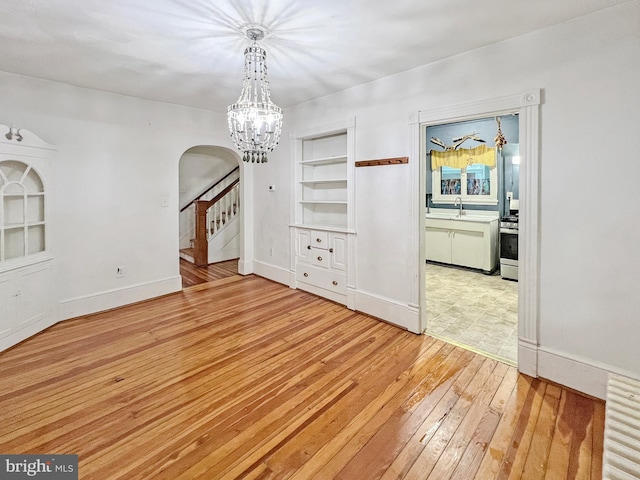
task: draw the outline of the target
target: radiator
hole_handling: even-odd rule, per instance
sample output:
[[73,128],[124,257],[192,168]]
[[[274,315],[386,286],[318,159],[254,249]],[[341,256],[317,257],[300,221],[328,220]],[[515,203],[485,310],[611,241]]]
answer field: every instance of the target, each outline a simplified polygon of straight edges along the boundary
[[603,480],[635,480],[640,479],[640,382],[629,378],[610,374],[607,391],[605,428],[604,435],[603,474]]

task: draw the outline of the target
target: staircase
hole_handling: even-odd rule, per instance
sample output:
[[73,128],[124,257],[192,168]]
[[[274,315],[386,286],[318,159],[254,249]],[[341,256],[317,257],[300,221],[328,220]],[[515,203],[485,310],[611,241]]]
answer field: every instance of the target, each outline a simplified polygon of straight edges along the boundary
[[180,257],[189,262],[201,267],[206,266],[211,263],[237,258],[239,246],[239,224],[238,220],[240,211],[239,176],[233,174],[239,171],[239,166],[211,186],[204,192],[181,209],[181,214],[188,217],[184,220],[194,227],[188,229],[190,247],[180,248]]

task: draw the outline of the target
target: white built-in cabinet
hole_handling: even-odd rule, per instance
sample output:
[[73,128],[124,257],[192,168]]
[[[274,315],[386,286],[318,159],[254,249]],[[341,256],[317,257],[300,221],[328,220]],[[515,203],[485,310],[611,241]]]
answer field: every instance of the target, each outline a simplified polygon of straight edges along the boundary
[[45,260],[38,263],[14,268],[0,273],[0,339],[6,338],[43,320],[50,314],[52,309],[50,288],[51,278],[51,260]]
[[49,164],[55,154],[55,148],[28,131],[0,125],[0,350],[6,349],[54,323],[52,288],[52,262],[49,231],[48,204],[50,196],[47,179]]
[[347,121],[322,126],[292,135],[294,166],[294,195],[292,209],[291,237],[292,243],[291,266],[291,288],[299,288],[354,308],[354,273],[353,263],[355,243],[354,218],[354,194],[355,118]]

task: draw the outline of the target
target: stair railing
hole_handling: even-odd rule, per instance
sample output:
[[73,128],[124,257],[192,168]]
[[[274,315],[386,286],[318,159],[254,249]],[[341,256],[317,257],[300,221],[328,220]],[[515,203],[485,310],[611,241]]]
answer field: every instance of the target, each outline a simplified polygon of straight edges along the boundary
[[182,212],[188,208],[193,204],[198,201],[204,196],[206,195],[214,189],[221,183],[236,172],[239,171],[239,165],[219,179],[212,183],[207,187],[199,194],[195,196],[192,200],[181,208],[179,212]]
[[234,182],[226,189],[227,193],[225,194],[207,210],[208,240],[210,240],[222,229],[225,224],[229,222],[239,214],[239,181]]
[[194,265],[203,267],[208,265],[208,244],[210,239],[223,228],[223,226],[234,218],[239,214],[240,201],[239,188],[239,179],[236,179],[211,200],[195,200],[195,206],[196,216],[194,250]]

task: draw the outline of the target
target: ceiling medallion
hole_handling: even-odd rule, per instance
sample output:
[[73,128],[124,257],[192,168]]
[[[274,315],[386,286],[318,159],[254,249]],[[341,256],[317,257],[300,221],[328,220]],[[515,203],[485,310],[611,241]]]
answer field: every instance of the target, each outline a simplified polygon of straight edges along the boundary
[[262,163],[267,162],[267,153],[272,151],[278,143],[281,135],[283,114],[282,109],[273,103],[270,98],[270,90],[267,76],[266,51],[258,45],[258,41],[264,38],[265,30],[257,26],[249,26],[245,31],[246,36],[253,42],[244,52],[245,60],[244,77],[242,91],[237,102],[228,106],[228,123],[232,139],[236,147],[243,152],[243,162]]

